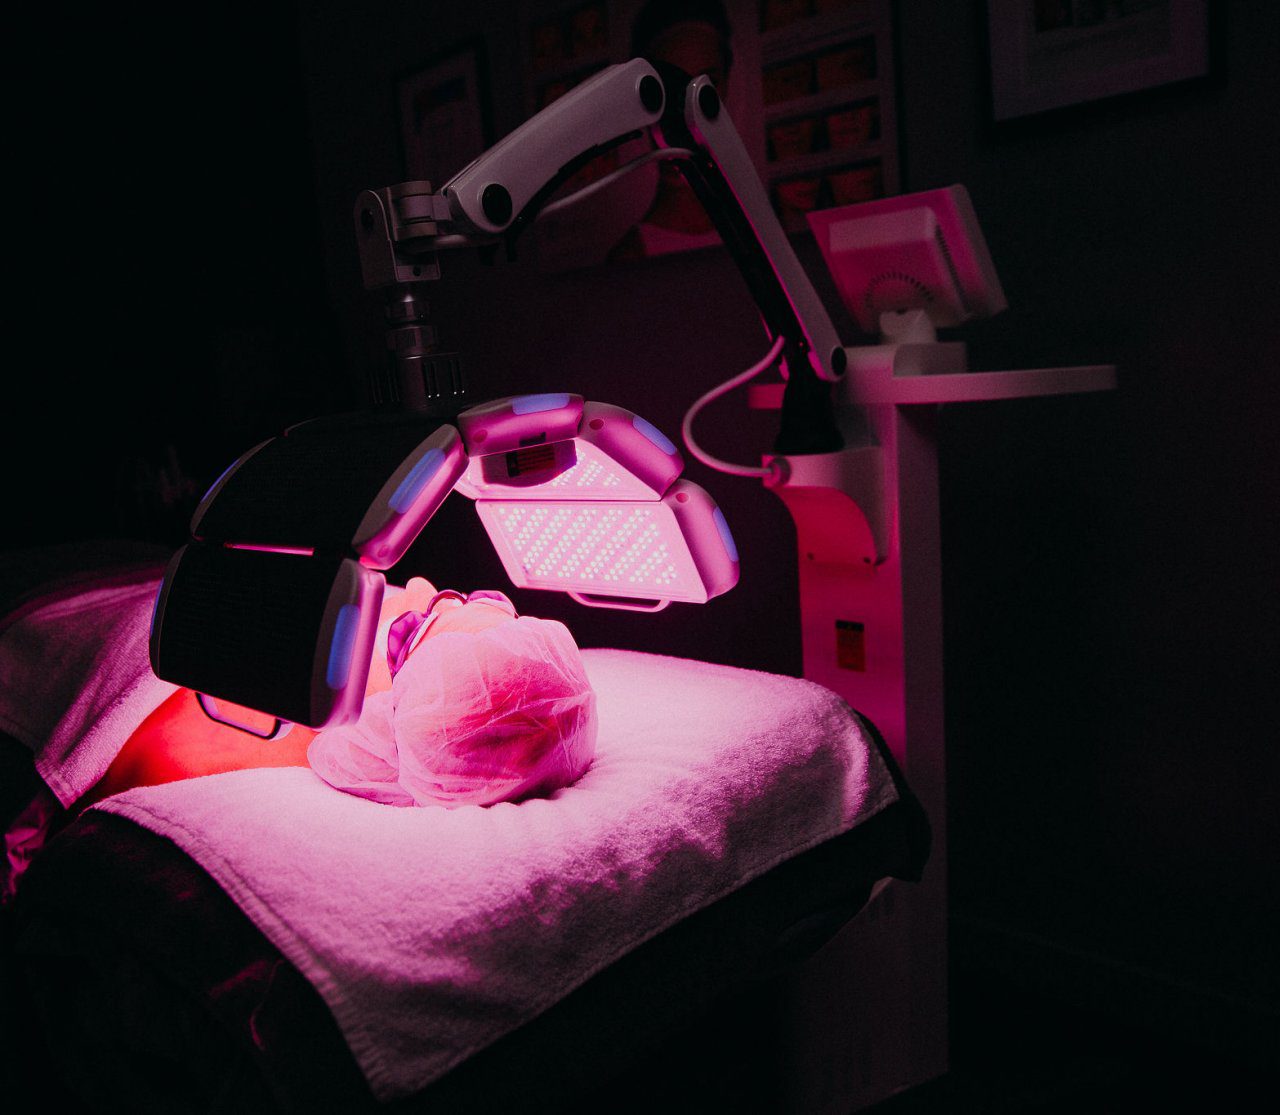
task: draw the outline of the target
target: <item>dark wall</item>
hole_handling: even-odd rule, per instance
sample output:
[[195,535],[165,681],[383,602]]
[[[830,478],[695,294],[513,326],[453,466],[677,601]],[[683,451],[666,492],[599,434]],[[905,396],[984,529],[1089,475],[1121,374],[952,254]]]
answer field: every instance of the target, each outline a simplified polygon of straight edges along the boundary
[[6,507],[0,545],[27,545],[98,536],[138,537],[166,544],[179,542],[203,489],[238,453],[292,421],[351,400],[323,277],[309,126],[293,5],[233,3],[214,7],[82,12],[63,20],[51,10],[25,12],[13,37],[30,56],[11,167],[21,201],[10,210],[9,233],[24,248],[12,321],[9,390],[0,404],[6,452]]
[[1008,313],[972,333],[974,360],[990,367],[1106,361],[1119,365],[1120,388],[1112,397],[959,409],[944,415],[942,456],[954,886],[957,912],[1182,979],[1233,1002],[1277,1002],[1276,966],[1277,719],[1268,695],[1279,656],[1280,478],[1273,438],[1280,347],[1267,292],[1277,288],[1276,154],[1258,128],[1278,96],[1272,48],[1280,27],[1273,6],[1218,5],[1218,80],[1000,130],[988,125],[982,63],[985,29],[964,5],[903,5],[902,9],[903,135],[912,190],[964,181],[971,191],[1012,305]]

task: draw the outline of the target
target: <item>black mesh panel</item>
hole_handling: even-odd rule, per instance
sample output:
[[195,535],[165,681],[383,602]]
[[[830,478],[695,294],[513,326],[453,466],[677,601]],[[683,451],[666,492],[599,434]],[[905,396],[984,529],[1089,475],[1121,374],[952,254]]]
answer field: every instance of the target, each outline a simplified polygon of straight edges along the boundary
[[153,650],[153,669],[160,678],[304,725],[310,722],[312,671],[324,610],[342,560],[231,550],[218,546],[190,544],[171,573],[161,635]]
[[420,417],[361,415],[312,421],[264,445],[229,478],[194,529],[200,540],[242,542],[350,553],[352,537],[382,487],[405,460],[441,423]]

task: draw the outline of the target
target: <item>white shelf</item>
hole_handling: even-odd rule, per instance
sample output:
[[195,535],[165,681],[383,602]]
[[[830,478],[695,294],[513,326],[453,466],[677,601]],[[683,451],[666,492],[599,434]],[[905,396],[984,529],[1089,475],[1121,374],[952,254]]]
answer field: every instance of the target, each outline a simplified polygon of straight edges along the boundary
[[[956,342],[926,345],[847,347],[850,360],[847,376],[833,389],[836,405],[919,405],[989,401],[1052,396],[1112,390],[1118,385],[1115,366],[1099,365],[971,372],[965,367],[965,346]],[[753,409],[780,409],[782,402],[784,383],[755,385],[748,390],[748,406]]]

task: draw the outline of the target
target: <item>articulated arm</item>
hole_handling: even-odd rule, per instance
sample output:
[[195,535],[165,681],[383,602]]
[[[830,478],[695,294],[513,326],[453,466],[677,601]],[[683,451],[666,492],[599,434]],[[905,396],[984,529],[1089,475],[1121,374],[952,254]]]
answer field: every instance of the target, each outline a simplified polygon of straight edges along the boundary
[[301,424],[248,452],[210,489],[192,525],[193,540],[171,562],[153,621],[151,661],[158,676],[290,721],[316,725],[355,719],[361,708],[386,569],[398,562],[443,498],[456,487],[472,498],[513,582],[522,587],[568,590],[579,602],[652,611],[672,600],[701,603],[730,589],[738,578],[738,554],[724,516],[704,491],[678,478],[682,462],[674,444],[637,415],[567,394],[523,396],[469,408],[462,402],[455,361],[437,351],[421,290],[439,276],[439,250],[512,241],[583,163],[631,138],[648,135],[679,164],[746,279],[770,340],[780,344],[787,382],[777,453],[818,454],[842,448],[832,416],[831,384],[844,374],[845,351],[776,219],[740,139],[709,81],[635,61],[605,70],[526,123],[434,192],[428,182],[411,182],[359,195],[356,222],[365,286],[384,292],[407,414],[358,416]]
[[661,73],[643,58],[605,69],[539,113],[453,177],[436,195],[425,182],[361,193],[356,209],[365,285],[376,288],[437,278],[439,249],[512,240],[527,228],[556,189],[587,161],[629,139],[648,134],[657,147],[688,152],[678,163],[733,256],[760,311],[769,339],[784,337],[784,373],[788,380],[776,453],[819,453],[841,448],[841,439],[831,415],[830,385],[845,373],[845,354],[829,318],[775,216],[740,137],[709,79],[665,67]]
[[[684,85],[681,105],[671,104],[661,123],[660,139],[668,144],[686,146],[695,152],[691,160],[679,164],[737,264],[761,312],[770,338],[785,337],[784,360],[787,382],[775,452],[782,454],[826,453],[841,449],[842,441],[832,417],[829,383],[840,379],[846,371],[846,355],[827,314],[773,212],[764,189],[740,137],[709,78],[701,76]],[[682,74],[668,80],[673,102]]]

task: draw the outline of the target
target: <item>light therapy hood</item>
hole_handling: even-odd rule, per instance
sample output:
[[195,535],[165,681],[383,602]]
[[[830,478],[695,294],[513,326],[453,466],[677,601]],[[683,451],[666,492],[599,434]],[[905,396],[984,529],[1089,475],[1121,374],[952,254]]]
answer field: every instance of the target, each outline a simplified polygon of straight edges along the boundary
[[583,604],[653,611],[675,602],[704,603],[735,586],[739,571],[737,550],[723,514],[704,488],[680,478],[684,462],[675,445],[653,425],[630,411],[566,392],[498,399],[463,411],[453,424],[410,413],[368,413],[322,418],[300,424],[244,453],[209,490],[193,517],[191,541],[174,555],[162,584],[152,628],[150,660],[158,677],[288,721],[315,726],[347,722],[360,715],[387,570],[402,558],[451,490],[471,499],[511,581],[517,587],[564,591]]

